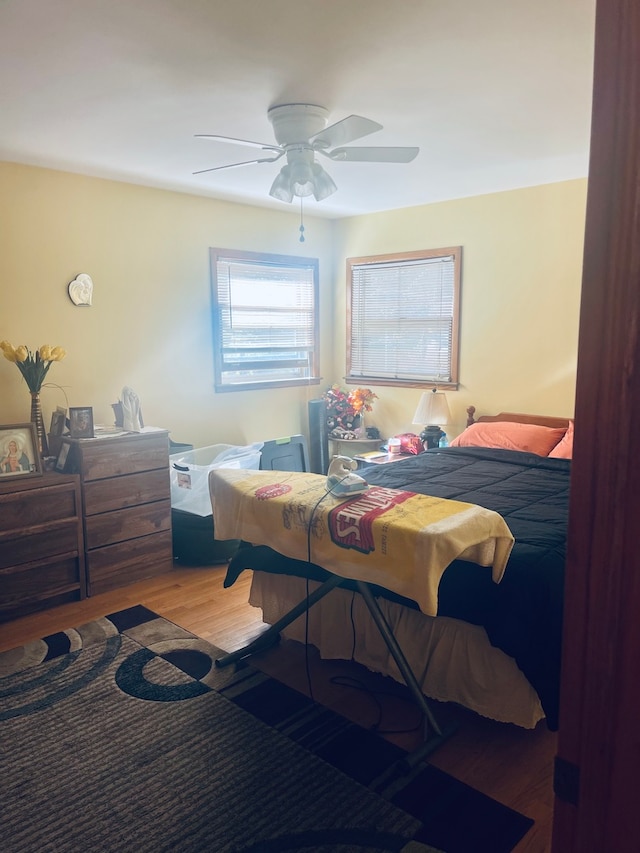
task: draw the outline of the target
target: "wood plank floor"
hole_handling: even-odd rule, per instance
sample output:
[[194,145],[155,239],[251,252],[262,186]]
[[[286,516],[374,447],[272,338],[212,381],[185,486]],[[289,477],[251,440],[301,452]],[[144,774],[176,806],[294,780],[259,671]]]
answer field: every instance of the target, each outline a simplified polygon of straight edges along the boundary
[[[222,588],[226,566],[180,567],[164,575],[75,603],[66,604],[0,625],[0,651],[139,603],[225,650],[238,649],[264,629],[260,611],[247,604],[251,575],[247,571],[231,589]],[[542,723],[532,731],[490,721],[455,706],[435,703],[435,713],[441,726],[455,721],[457,731],[428,759],[431,763],[490,796],[536,820],[535,825],[516,849],[516,853],[549,853],[553,809],[552,772],[557,737]],[[419,723],[418,712],[407,690],[390,679],[378,676],[351,662],[321,661],[313,650],[288,640],[252,658],[253,665],[307,694],[310,686],[315,700],[368,727],[379,723],[379,730],[413,730]],[[407,749],[416,747],[420,733],[414,732],[384,735]],[[357,679],[364,689],[356,689],[334,683],[336,675]],[[371,691],[381,692],[374,701]]]

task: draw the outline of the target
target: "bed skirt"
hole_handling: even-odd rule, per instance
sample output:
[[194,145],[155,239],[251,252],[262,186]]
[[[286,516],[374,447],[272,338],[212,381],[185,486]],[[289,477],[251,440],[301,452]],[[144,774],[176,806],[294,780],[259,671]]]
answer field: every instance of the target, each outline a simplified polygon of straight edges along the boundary
[[[512,658],[491,645],[482,627],[447,617],[431,617],[380,597],[378,601],[425,695],[435,700],[459,704],[487,718],[531,729],[545,717],[538,696]],[[343,589],[334,589],[309,610],[308,640],[319,650],[322,659],[353,659],[371,670],[404,681],[361,596]],[[262,609],[264,622],[271,625],[306,596],[306,582],[303,578],[253,571],[249,604]],[[281,633],[286,638],[304,642],[306,616],[302,615]],[[315,589],[319,584],[309,581],[309,589]],[[355,646],[352,620],[355,625]]]

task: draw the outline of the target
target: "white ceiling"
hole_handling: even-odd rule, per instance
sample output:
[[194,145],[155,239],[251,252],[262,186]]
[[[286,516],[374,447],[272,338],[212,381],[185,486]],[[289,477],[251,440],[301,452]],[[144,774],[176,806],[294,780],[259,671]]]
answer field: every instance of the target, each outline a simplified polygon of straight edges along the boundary
[[353,113],[381,122],[385,129],[354,144],[419,146],[420,154],[410,165],[322,162],[339,187],[326,201],[305,200],[306,213],[332,217],[377,211],[586,176],[588,161],[595,0],[139,0],[0,0],[0,159],[288,210],[292,208],[267,194],[282,161],[193,176],[192,171],[261,156],[254,148],[193,138],[197,132],[272,143],[275,139],[266,112],[271,105],[294,102],[316,103],[329,109],[329,125]]

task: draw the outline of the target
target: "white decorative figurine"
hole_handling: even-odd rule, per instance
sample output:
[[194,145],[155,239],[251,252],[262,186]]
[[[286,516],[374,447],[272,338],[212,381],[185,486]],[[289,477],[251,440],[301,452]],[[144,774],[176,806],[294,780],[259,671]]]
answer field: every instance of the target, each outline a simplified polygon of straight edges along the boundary
[[123,415],[123,430],[130,432],[141,432],[142,427],[141,423],[140,402],[137,394],[130,387],[126,386],[122,388],[121,400]]

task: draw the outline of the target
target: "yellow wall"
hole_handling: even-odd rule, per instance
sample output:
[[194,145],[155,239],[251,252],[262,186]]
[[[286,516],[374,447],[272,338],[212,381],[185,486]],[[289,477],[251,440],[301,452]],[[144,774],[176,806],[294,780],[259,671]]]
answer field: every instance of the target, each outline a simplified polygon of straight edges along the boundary
[[[145,424],[168,428],[173,439],[200,447],[220,443],[240,444],[297,433],[306,428],[307,399],[318,397],[318,387],[214,394],[211,340],[209,246],[319,257],[320,263],[321,317],[321,375],[332,374],[332,222],[305,216],[305,244],[298,243],[299,211],[281,212],[31,167],[0,162],[0,282],[4,310],[0,311],[0,338],[35,349],[44,343],[63,346],[69,353],[63,362],[52,364],[47,379],[65,389],[44,388],[42,396],[46,428],[55,405],[93,406],[95,423],[113,424],[112,408],[125,384],[139,393]],[[16,366],[0,358],[0,423],[28,422],[30,415],[30,394]],[[95,283],[92,307],[77,307],[69,299],[67,285],[80,273],[88,273]]]
[[[573,411],[586,184],[580,180],[335,221],[306,217],[305,244],[298,243],[298,209],[283,212],[19,165],[0,164],[0,284],[5,310],[0,313],[0,338],[35,348],[46,342],[67,348],[66,360],[52,366],[48,379],[65,389],[46,388],[42,394],[46,426],[55,405],[92,406],[96,423],[113,423],[111,405],[128,384],[140,395],[145,423],[170,429],[172,439],[200,446],[221,443],[241,444],[306,431],[306,404],[333,381],[341,382],[345,369],[345,257],[463,245],[460,390],[448,394],[455,424],[447,430],[451,436],[463,429],[467,405],[476,405],[479,414],[510,410],[571,416]],[[214,394],[211,348],[209,246],[312,256],[320,259],[322,385],[302,389]],[[411,421],[421,390],[375,387],[379,396],[368,422],[379,427],[383,435],[419,430]],[[30,412],[29,392],[16,367],[0,358],[0,424],[28,421]],[[68,283],[80,272],[91,274],[95,288],[92,308],[74,306],[67,294]]]
[[[335,308],[337,375],[343,377],[346,363],[344,323],[346,299],[344,258],[461,245],[463,249],[461,309],[460,388],[447,394],[454,424],[446,429],[449,436],[458,434],[465,426],[467,405],[476,405],[477,415],[511,411],[573,416],[587,179],[493,194],[343,220],[337,224],[334,254],[336,261],[336,301]],[[379,427],[384,436],[406,431],[421,432],[411,421],[421,393],[420,389],[372,388],[380,396],[366,421]]]

